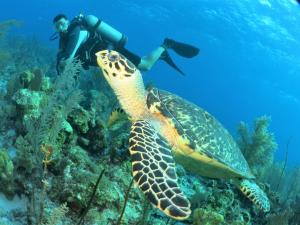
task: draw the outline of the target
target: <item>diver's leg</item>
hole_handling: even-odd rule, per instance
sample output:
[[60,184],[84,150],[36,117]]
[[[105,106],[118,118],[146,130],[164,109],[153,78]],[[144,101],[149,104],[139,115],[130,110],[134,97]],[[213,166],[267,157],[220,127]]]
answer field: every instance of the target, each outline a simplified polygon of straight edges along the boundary
[[188,58],[191,58],[195,56],[199,53],[199,49],[198,48],[188,44],[180,42],[178,42],[168,38],[165,38],[163,44],[152,52],[149,55],[142,58],[140,64],[138,64],[138,68],[141,70],[146,71],[150,70],[155,63],[156,63],[158,59],[164,60],[165,62],[176,70],[181,74],[184,75],[184,73],[174,62],[170,56],[167,50],[171,49],[175,52],[181,56]]
[[180,42],[178,42],[168,38],[165,38],[163,44],[148,55],[142,58],[140,64],[138,64],[138,68],[141,70],[147,71],[151,69],[153,65],[157,62],[158,59],[161,59],[165,61],[171,66],[175,69],[182,74],[184,73],[176,66],[176,65],[170,57],[167,51],[167,49],[171,49],[175,51],[178,54],[182,56],[187,58],[191,58],[197,55],[199,51],[199,49],[198,48],[188,44]]
[[127,58],[129,60],[130,60],[137,68],[140,63],[141,65],[142,58],[134,53],[123,47],[121,48],[116,49],[116,51],[117,51]]
[[170,56],[167,50],[168,46],[165,46],[163,43],[163,45],[159,47],[150,53],[149,55],[142,58],[140,64],[138,64],[138,68],[143,71],[149,71],[156,62],[160,59],[160,60],[164,60],[165,62],[176,70],[181,74],[184,75],[184,73],[174,62]]
[[133,63],[136,67],[142,71],[149,71],[152,67],[158,60],[162,58],[163,53],[165,52],[166,48],[162,46],[161,46],[153,50],[149,55],[142,57],[142,58],[137,55],[134,53],[124,48],[117,49],[117,51],[121,53],[122,54]]
[[162,54],[163,52],[164,54],[165,48],[161,46],[154,50],[148,55],[141,58],[141,62],[138,64],[138,68],[143,71],[147,71],[151,69],[154,64],[159,60]]
[[156,62],[160,59],[164,61],[169,65],[179,72],[180,74],[184,75],[183,71],[179,69],[177,65],[174,63],[169,54],[167,50],[167,49],[171,49],[173,50],[178,54],[184,57],[189,58],[196,56],[198,54],[199,50],[198,48],[191,45],[175,41],[171,39],[166,38],[161,46],[160,46],[153,51],[148,55],[141,58],[133,53],[124,48],[117,49],[117,52],[118,51],[130,60],[133,64],[137,66],[137,68],[143,71],[149,71]]

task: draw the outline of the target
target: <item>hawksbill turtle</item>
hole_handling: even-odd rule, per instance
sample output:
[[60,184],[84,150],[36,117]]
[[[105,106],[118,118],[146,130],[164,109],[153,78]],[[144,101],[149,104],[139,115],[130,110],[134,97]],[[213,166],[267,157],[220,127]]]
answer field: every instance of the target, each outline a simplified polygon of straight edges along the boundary
[[190,202],[181,190],[178,184],[175,168],[175,161],[181,164],[186,168],[202,176],[213,178],[223,178],[230,179],[251,201],[265,212],[269,211],[270,207],[268,198],[255,182],[253,176],[245,159],[233,138],[225,128],[213,116],[203,109],[174,94],[153,87],[146,90],[140,72],[131,62],[118,52],[110,50],[104,50],[96,53],[97,62],[102,71],[104,76],[116,95],[122,107],[129,117],[132,123],[129,139],[129,150],[132,160],[132,169],[134,181],[154,206],[158,208],[168,216],[174,219],[181,220],[188,218],[191,213]]

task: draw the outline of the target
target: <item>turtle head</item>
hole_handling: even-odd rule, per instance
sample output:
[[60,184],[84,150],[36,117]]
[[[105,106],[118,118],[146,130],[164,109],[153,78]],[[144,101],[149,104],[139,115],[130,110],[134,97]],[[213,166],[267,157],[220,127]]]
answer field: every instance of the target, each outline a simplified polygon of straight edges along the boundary
[[127,59],[123,55],[116,51],[110,50],[103,50],[96,53],[97,62],[102,71],[105,78],[114,91],[118,98],[123,108],[128,114],[132,115],[134,113],[127,112],[136,110],[136,103],[141,103],[141,106],[145,98],[145,89],[141,73],[132,62]]
[[115,85],[124,85],[129,83],[127,82],[134,82],[141,77],[140,73],[136,66],[123,56],[123,55],[116,51],[110,50],[103,50],[96,53],[97,58],[97,62],[102,71],[104,76],[111,86],[114,88]]

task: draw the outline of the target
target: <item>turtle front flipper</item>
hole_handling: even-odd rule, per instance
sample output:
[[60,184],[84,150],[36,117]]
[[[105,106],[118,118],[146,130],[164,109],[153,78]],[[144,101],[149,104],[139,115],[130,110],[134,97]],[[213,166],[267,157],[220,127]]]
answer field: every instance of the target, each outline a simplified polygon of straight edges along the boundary
[[188,218],[191,213],[190,207],[190,203],[180,189],[177,182],[177,177],[175,169],[175,163],[171,153],[170,147],[166,140],[155,130],[151,124],[144,120],[138,120],[132,124],[129,142],[129,149],[132,159],[132,165],[133,175],[135,182],[154,206],[158,208],[171,218],[181,220]]
[[107,123],[108,127],[110,127],[118,121],[124,120],[122,121],[128,120],[128,117],[122,108],[118,107],[117,107],[113,109],[108,119]]
[[270,210],[270,204],[269,200],[267,196],[264,192],[254,181],[245,179],[241,179],[243,180],[237,181],[237,185],[243,194],[249,199],[257,206],[265,212],[269,212]]

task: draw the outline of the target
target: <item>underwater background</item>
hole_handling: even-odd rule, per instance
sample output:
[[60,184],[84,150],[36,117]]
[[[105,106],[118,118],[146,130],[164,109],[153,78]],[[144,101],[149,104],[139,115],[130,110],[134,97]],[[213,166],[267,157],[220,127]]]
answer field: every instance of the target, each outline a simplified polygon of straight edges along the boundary
[[164,63],[160,63],[147,73],[146,79],[152,80],[156,84],[164,89],[170,90],[207,109],[223,122],[228,129],[233,131],[240,120],[249,122],[255,117],[266,114],[272,117],[272,131],[276,133],[276,139],[279,145],[278,158],[284,158],[282,151],[290,138],[291,144],[289,149],[290,163],[299,163],[300,157],[297,153],[300,147],[300,140],[297,135],[300,124],[299,88],[300,78],[297,74],[299,61],[299,39],[300,31],[297,23],[300,17],[299,7],[296,1],[291,0],[281,1],[222,1],[218,0],[208,1],[142,1],[104,1],[98,2],[70,1],[30,1],[26,2],[18,1],[3,2],[3,12],[0,16],[2,20],[15,18],[24,22],[21,27],[12,31],[17,34],[32,36],[46,44],[56,47],[57,43],[52,43],[48,40],[53,31],[52,18],[59,13],[64,13],[71,19],[80,13],[87,14],[93,14],[110,24],[129,37],[127,48],[142,56],[147,54],[162,43],[163,39],[167,37],[197,45],[201,50],[199,57],[188,60],[178,57],[174,59],[187,75],[187,77],[181,77]]
[[[190,220],[181,222],[170,220],[146,203],[141,192],[136,187],[131,195],[121,224],[300,224],[300,168],[300,140],[299,136],[300,120],[300,26],[300,5],[294,0],[184,0],[163,0],[67,1],[11,1],[2,1],[0,33],[1,103],[1,148],[4,153],[0,156],[2,205],[0,224],[76,224],[85,208],[94,185],[103,168],[105,172],[101,179],[95,197],[83,224],[115,224],[123,205],[125,193],[130,182],[130,158],[126,150],[128,124],[121,122],[111,129],[104,126],[115,101],[113,95],[101,79],[94,76],[99,70],[84,72],[80,89],[89,102],[83,101],[80,111],[73,106],[63,112],[69,124],[64,128],[66,133],[73,128],[72,135],[37,137],[53,141],[53,146],[44,146],[41,152],[35,153],[39,146],[31,147],[33,140],[26,140],[26,134],[34,134],[38,130],[25,124],[24,120],[30,113],[39,118],[45,115],[44,122],[54,113],[49,109],[48,114],[43,114],[43,98],[55,98],[46,86],[64,87],[75,95],[74,102],[80,102],[82,96],[76,88],[68,83],[68,73],[60,85],[56,79],[54,64],[58,42],[48,40],[53,32],[52,18],[59,13],[64,13],[71,19],[80,13],[95,15],[128,36],[127,48],[142,56],[147,54],[162,43],[165,37],[192,44],[200,48],[200,55],[191,59],[182,58],[171,51],[172,58],[187,75],[183,77],[163,62],[158,62],[151,70],[144,74],[145,81],[176,94],[204,108],[219,120],[238,142],[249,164],[272,202],[270,214],[262,214],[235,189],[224,181],[196,177],[180,167],[177,171],[189,199],[196,199],[192,203],[193,215]],[[37,91],[27,79],[32,76],[40,78],[39,90],[44,93],[37,97],[35,92],[25,93],[28,99],[24,100],[21,90]],[[42,161],[52,158],[48,169]],[[49,133],[60,130],[49,128]],[[56,213],[57,221],[50,216]],[[20,85],[15,85],[17,81],[23,80]],[[63,185],[59,181],[68,179]],[[246,136],[249,142],[241,140]],[[48,76],[49,81],[41,81]],[[42,102],[36,106],[34,101]],[[50,157],[47,152],[52,148]],[[87,94],[90,89],[94,91]],[[45,126],[43,132],[47,133]]]

